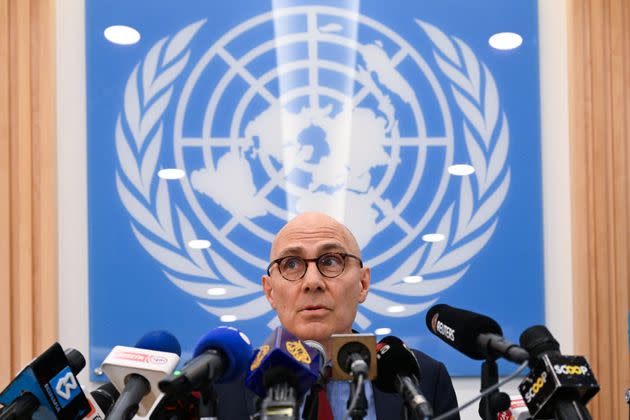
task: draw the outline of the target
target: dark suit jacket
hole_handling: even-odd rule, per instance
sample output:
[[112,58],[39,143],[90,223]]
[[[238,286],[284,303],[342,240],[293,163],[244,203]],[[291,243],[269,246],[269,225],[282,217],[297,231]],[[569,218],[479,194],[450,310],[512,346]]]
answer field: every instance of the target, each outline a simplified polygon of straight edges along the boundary
[[[457,401],[451,379],[444,365],[420,351],[414,350],[413,351],[419,363],[421,372],[420,385],[421,391],[433,408],[435,416],[444,413],[457,406]],[[231,384],[216,385],[218,400],[218,420],[248,420],[256,411],[254,394],[244,387],[244,376]],[[390,394],[382,392],[373,387],[377,419],[382,420],[401,418],[403,406],[403,399],[397,394]],[[459,415],[454,415],[448,419],[459,419]]]

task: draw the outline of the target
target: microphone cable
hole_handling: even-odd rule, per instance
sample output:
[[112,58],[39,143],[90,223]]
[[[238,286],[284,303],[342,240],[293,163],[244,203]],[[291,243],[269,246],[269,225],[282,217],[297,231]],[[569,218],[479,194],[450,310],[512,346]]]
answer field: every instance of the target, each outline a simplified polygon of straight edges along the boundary
[[359,374],[358,377],[356,390],[355,391],[349,407],[344,417],[345,420],[350,419],[350,414],[354,409],[358,401],[358,399],[360,395],[364,380],[364,374]]
[[528,361],[525,361],[509,376],[502,380],[496,384],[486,389],[478,395],[473,398],[465,403],[445,413],[433,418],[433,420],[442,420],[446,419],[450,416],[466,408],[485,396],[489,394],[497,389],[501,386],[511,381],[517,377],[528,365]]

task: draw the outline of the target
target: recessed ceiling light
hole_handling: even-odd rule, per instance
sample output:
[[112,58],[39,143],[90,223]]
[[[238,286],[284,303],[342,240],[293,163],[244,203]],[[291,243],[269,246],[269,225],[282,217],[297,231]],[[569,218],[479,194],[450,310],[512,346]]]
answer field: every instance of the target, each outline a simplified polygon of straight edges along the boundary
[[503,50],[509,50],[517,48],[522,44],[523,40],[519,34],[511,32],[503,32],[501,33],[497,33],[491,36],[488,41],[491,46],[496,49]]
[[403,282],[411,284],[418,283],[422,281],[423,280],[422,276],[417,275],[415,276],[407,276],[403,278]]
[[161,178],[169,180],[173,180],[182,178],[185,176],[185,172],[183,170],[179,169],[171,168],[167,168],[169,169],[163,169],[158,172],[158,176]]
[[211,296],[219,296],[224,295],[228,292],[227,291],[225,288],[217,287],[215,288],[211,288],[207,290],[207,294]]
[[471,174],[475,172],[475,168],[470,165],[464,164],[455,164],[457,165],[452,165],[448,167],[448,171],[451,175],[460,176],[466,176]]
[[210,241],[206,240],[196,239],[197,240],[192,240],[188,242],[188,246],[191,248],[196,249],[206,249],[210,247]]
[[387,308],[387,312],[392,313],[400,313],[405,311],[405,307],[401,305],[394,305]]
[[220,318],[221,322],[233,322],[237,320],[237,317],[234,315],[222,315]]
[[436,242],[443,241],[446,237],[442,234],[436,233],[432,233],[430,234],[426,234],[422,236],[423,241],[428,242]]
[[386,328],[386,327],[384,328],[377,328],[374,332],[375,335],[385,335],[390,334],[392,330],[390,328]]
[[104,31],[104,35],[106,39],[113,43],[123,45],[129,45],[137,43],[141,37],[139,32],[135,29],[131,27],[123,25],[115,25],[107,27]]

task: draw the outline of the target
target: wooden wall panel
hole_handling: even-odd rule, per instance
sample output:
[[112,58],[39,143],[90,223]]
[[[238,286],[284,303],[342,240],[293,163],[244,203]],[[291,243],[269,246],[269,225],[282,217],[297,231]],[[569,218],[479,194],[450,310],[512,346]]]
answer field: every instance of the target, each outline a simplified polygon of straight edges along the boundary
[[0,0],[0,387],[7,383],[10,377],[11,369],[11,354],[9,346],[11,339],[11,323],[10,318],[11,310],[10,287],[10,242],[8,237],[10,230],[10,202],[9,169],[10,163],[9,96],[9,15],[8,0]]
[[0,335],[0,388],[4,387],[16,373],[35,356],[50,346],[57,336],[57,285],[56,188],[55,73],[54,0],[0,0],[0,256]]
[[[595,419],[620,419],[628,416],[623,393],[630,384],[630,366],[628,344],[628,326],[630,262],[630,188],[628,180],[630,124],[630,0],[568,0],[569,29],[573,252],[576,353],[588,356],[603,389],[589,407]],[[0,0],[0,387],[4,386],[24,364],[57,338],[56,180],[55,123],[54,0]]]
[[57,190],[56,185],[57,179],[56,114],[55,109],[56,105],[55,16],[53,1],[37,1],[38,6],[32,9],[32,21],[39,23],[32,28],[33,38],[39,40],[46,39],[45,45],[34,49],[32,56],[32,68],[31,81],[33,97],[37,98],[32,107],[32,144],[35,151],[33,155],[33,183],[32,200],[35,207],[32,221],[34,238],[39,238],[33,244],[34,269],[33,274],[34,286],[37,292],[34,296],[34,307],[40,309],[34,313],[34,344],[36,349],[45,349],[58,338],[57,263]]
[[587,355],[601,386],[601,391],[589,406],[594,419],[621,419],[628,417],[628,408],[623,398],[624,392],[630,385],[630,361],[628,345],[628,313],[630,306],[629,280],[630,198],[628,178],[630,127],[630,3],[626,0],[573,0],[568,3],[570,79],[570,126],[572,193],[572,215],[575,322],[576,353]]

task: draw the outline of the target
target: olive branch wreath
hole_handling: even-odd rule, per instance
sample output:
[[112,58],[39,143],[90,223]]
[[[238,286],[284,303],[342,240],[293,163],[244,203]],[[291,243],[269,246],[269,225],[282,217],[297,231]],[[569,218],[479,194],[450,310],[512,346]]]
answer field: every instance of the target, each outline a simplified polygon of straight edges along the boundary
[[[238,270],[211,248],[203,250],[187,247],[188,242],[198,238],[190,221],[179,207],[175,206],[176,221],[180,229],[180,236],[176,235],[167,181],[156,176],[163,135],[162,117],[171,100],[173,84],[186,67],[190,58],[189,44],[206,20],[201,20],[187,26],[172,37],[159,40],[130,74],[125,88],[123,112],[116,121],[115,144],[120,166],[116,174],[116,184],[120,199],[133,220],[130,224],[135,237],[150,255],[165,267],[163,271],[167,278],[186,293],[206,301],[230,299],[257,294],[244,304],[226,307],[197,302],[205,310],[217,316],[232,314],[244,320],[261,316],[270,310],[264,295],[260,295],[260,286],[241,275]],[[444,75],[449,79],[452,94],[464,117],[463,130],[470,162],[475,169],[474,176],[461,178],[458,207],[452,204],[439,221],[437,231],[445,236],[446,240],[420,246],[401,266],[385,279],[372,285],[370,294],[357,313],[356,323],[363,329],[372,323],[361,310],[383,313],[381,309],[401,303],[382,296],[381,292],[408,297],[423,297],[437,294],[457,282],[467,271],[470,259],[485,246],[496,228],[497,220],[491,222],[506,197],[510,180],[509,168],[505,170],[509,139],[509,130],[506,115],[499,110],[498,91],[492,74],[463,41],[447,35],[432,25],[416,20],[432,42],[434,59]],[[405,305],[404,312],[387,314],[393,317],[407,317],[423,311],[438,299],[434,298],[419,304]],[[424,277],[422,282],[415,284],[404,283],[401,279],[416,273]],[[225,288],[225,296],[208,294],[208,287]],[[268,324],[271,329],[279,323],[276,316]],[[210,266],[204,252],[208,255],[219,275]],[[457,207],[458,216],[453,218]]]

